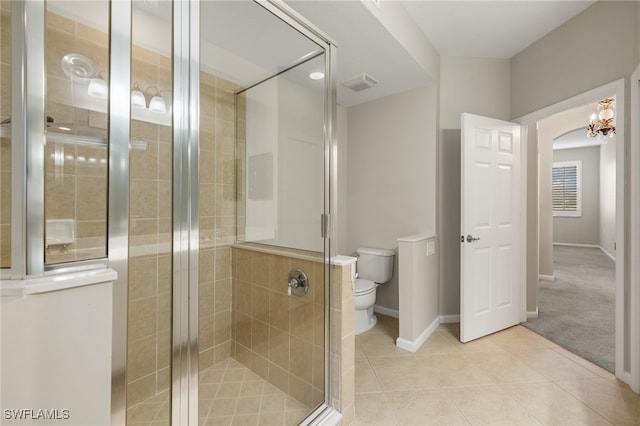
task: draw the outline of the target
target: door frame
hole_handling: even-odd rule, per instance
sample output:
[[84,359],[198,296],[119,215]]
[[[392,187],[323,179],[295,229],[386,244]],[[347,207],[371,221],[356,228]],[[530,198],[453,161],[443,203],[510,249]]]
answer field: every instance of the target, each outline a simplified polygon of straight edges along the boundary
[[[616,276],[615,351],[615,375],[624,382],[631,384],[632,376],[637,376],[638,367],[634,367],[629,371],[625,371],[625,313],[624,309],[625,277],[625,251],[627,238],[625,232],[625,150],[626,146],[623,141],[622,149],[616,149],[616,240],[617,244],[616,257]],[[555,114],[589,103],[595,103],[604,97],[614,94],[618,105],[616,121],[617,126],[618,140],[625,141],[625,78],[618,80],[582,93],[518,118],[512,121],[521,124],[525,128]],[[527,179],[523,179],[521,186],[525,208],[538,206],[526,206]],[[524,301],[524,314],[526,318],[526,294],[527,284],[526,279],[523,283]],[[523,162],[528,165],[528,155],[525,148],[522,156]],[[637,311],[637,302],[630,310],[630,315]],[[539,241],[536,241],[536,250],[539,250]],[[635,327],[630,324],[632,332]],[[631,360],[635,359],[632,352]],[[525,265],[527,260],[525,255]]]

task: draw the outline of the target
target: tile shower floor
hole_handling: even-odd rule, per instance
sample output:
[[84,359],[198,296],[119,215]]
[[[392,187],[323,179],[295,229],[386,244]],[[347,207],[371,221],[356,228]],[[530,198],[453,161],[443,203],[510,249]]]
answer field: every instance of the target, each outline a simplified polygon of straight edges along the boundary
[[356,337],[355,384],[356,425],[540,425],[640,425],[640,397],[608,372],[577,356],[521,326],[516,326],[466,344],[458,342],[459,324],[442,324],[415,354],[397,348],[394,343],[398,335],[398,320],[378,314],[378,323],[374,329]]
[[[199,399],[199,425],[206,426],[243,425],[272,425],[276,426],[295,425],[304,419],[310,411],[304,404],[289,396],[257,375],[234,359],[230,358],[200,372]],[[168,394],[160,394],[128,410],[128,425],[150,425],[157,426],[169,424]]]
[[205,426],[232,425],[295,425],[305,418],[310,411],[304,404],[289,396],[257,375],[247,368],[233,359],[229,358],[202,371],[200,377],[199,399],[200,403],[199,408],[200,424]]

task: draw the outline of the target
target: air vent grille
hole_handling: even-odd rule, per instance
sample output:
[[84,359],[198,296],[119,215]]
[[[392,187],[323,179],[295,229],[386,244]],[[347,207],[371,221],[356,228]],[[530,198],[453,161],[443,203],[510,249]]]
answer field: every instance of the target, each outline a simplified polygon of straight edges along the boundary
[[377,80],[365,73],[357,76],[347,81],[342,82],[343,85],[348,88],[357,92],[370,88],[379,83]]

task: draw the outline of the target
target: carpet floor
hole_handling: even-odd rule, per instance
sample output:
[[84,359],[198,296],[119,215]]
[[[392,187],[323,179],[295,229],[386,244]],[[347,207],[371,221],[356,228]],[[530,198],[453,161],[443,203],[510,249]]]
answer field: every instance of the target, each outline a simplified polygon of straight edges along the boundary
[[554,281],[538,281],[538,318],[529,320],[522,325],[576,354],[611,372],[615,372],[615,263],[599,249],[593,248],[554,246]]

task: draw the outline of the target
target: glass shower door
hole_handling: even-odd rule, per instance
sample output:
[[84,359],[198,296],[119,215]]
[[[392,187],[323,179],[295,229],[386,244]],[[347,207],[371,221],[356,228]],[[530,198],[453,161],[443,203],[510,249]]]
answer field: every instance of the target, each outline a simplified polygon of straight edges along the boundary
[[217,424],[243,422],[258,424],[297,424],[326,401],[326,307],[325,240],[321,234],[322,216],[325,212],[325,164],[327,85],[319,73],[313,81],[308,75],[325,71],[325,50],[297,22],[276,6],[248,1],[233,2],[203,2],[200,11],[200,116],[199,207],[200,211],[199,326],[199,424]]
[[172,297],[173,253],[172,236],[173,210],[172,203],[173,167],[173,137],[172,116],[173,82],[172,59],[172,8],[170,2],[134,2],[132,10],[132,28],[141,30],[132,32],[130,149],[129,154],[129,246],[128,269],[127,384],[127,425],[144,424],[171,425]]

